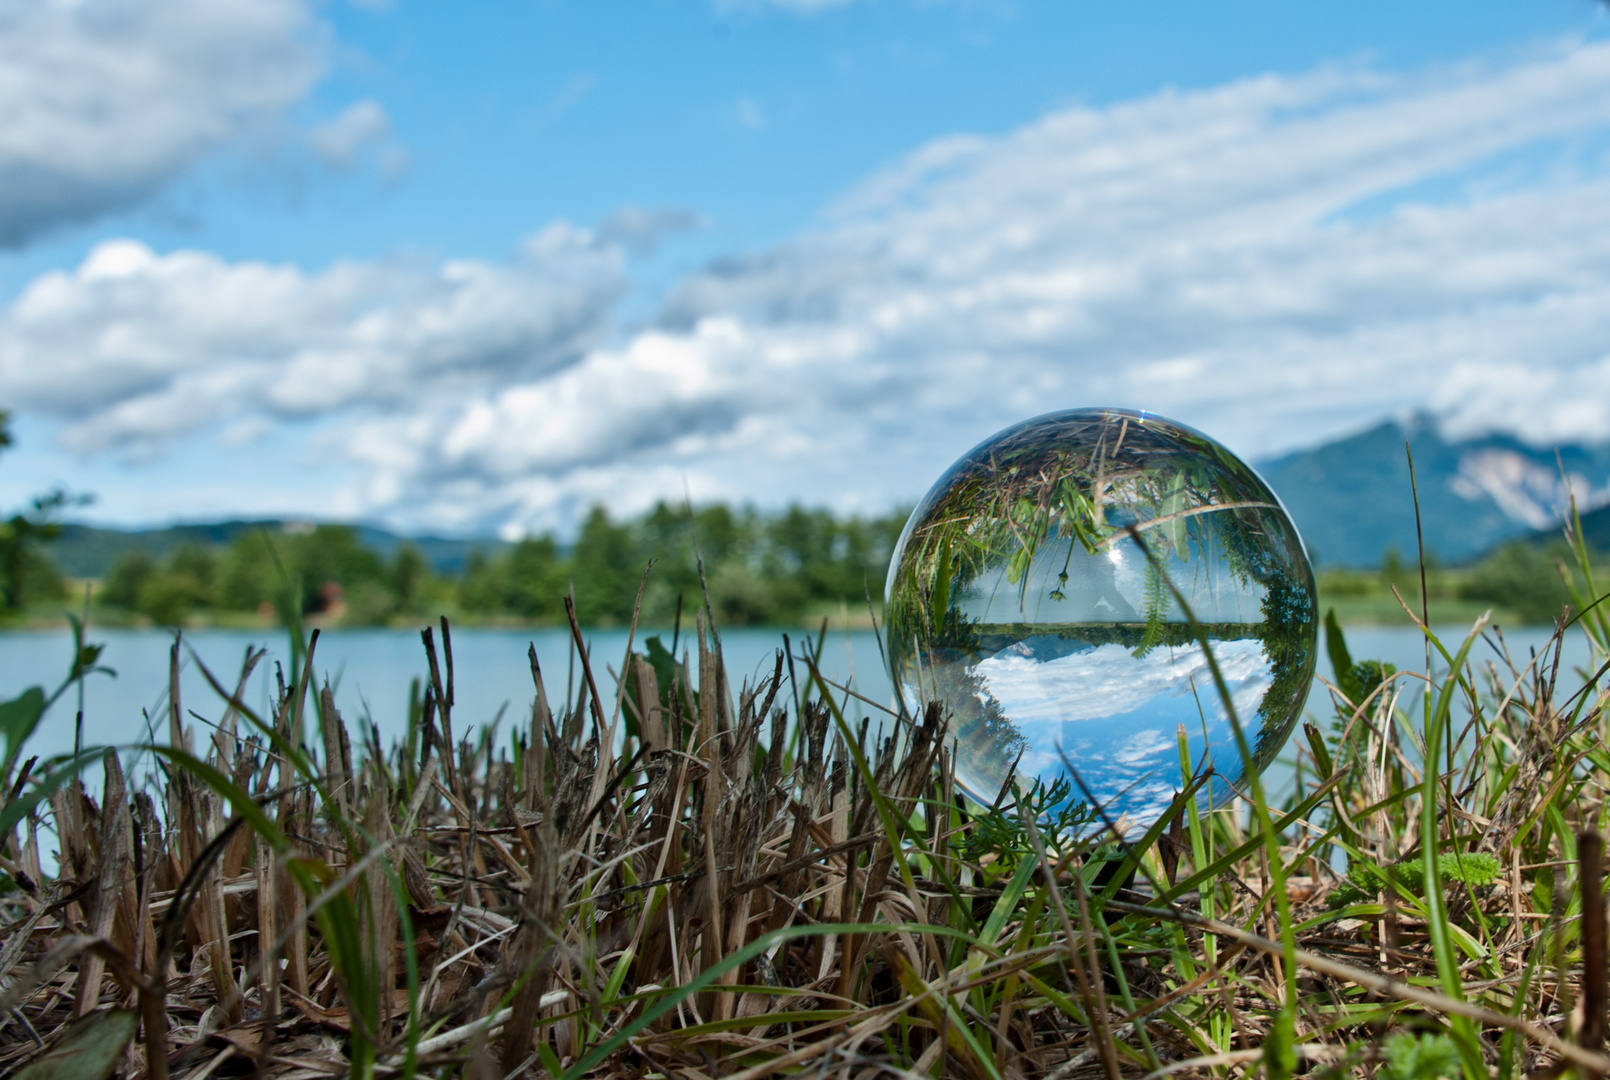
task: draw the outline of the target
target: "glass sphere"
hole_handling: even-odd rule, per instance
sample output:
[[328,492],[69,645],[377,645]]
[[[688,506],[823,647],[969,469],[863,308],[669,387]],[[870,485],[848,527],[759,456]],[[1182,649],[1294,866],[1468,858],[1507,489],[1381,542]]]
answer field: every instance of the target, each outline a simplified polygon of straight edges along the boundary
[[[1316,662],[1316,596],[1312,572],[1297,531],[1268,485],[1225,447],[1189,427],[1146,413],[1115,409],[1081,409],[1048,414],[1005,429],[968,452],[934,485],[909,518],[892,557],[885,597],[891,674],[908,710],[938,700],[950,711],[956,783],[970,798],[993,805],[1010,776],[1026,792],[1037,778],[1049,786],[1074,768],[1095,802],[1126,835],[1136,836],[1160,818],[1183,785],[1178,734],[1184,729],[1192,774],[1214,770],[1197,805],[1224,805],[1252,768],[1262,771],[1284,746],[1305,702]],[[1225,682],[1252,759],[1244,762],[1227,710],[1180,597],[1201,626]]]

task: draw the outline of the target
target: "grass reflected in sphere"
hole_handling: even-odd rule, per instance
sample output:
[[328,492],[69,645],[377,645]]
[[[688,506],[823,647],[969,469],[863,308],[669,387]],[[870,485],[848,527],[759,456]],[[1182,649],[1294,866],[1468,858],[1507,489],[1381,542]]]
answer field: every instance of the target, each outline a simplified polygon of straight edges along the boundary
[[[1164,814],[1187,773],[1214,770],[1198,804],[1224,805],[1251,768],[1263,770],[1284,745],[1301,711],[1316,663],[1316,598],[1312,571],[1295,528],[1267,484],[1221,444],[1183,425],[1144,413],[1110,408],[1051,413],[1008,428],[971,450],[941,478],[913,512],[895,550],[886,587],[890,670],[908,709],[938,699],[951,712],[957,785],[979,803],[992,804],[1011,774],[1022,787],[1065,778],[1070,763],[1098,805],[1132,836]],[[1245,762],[1201,645],[1175,592],[1189,605],[1213,652],[1250,751]],[[1179,735],[1183,728],[1190,765],[1182,770]]]

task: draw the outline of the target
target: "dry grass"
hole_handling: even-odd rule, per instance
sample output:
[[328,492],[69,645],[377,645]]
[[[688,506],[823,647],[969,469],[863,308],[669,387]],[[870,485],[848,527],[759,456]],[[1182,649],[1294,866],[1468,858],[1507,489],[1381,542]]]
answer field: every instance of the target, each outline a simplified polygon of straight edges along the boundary
[[[1014,807],[965,808],[951,787],[941,711],[901,720],[895,740],[869,740],[865,704],[824,682],[806,654],[785,656],[758,686],[732,686],[703,619],[683,664],[657,670],[641,655],[589,660],[579,632],[565,701],[531,655],[535,705],[510,738],[456,738],[450,637],[425,631],[427,686],[400,745],[345,724],[317,680],[316,640],[283,677],[273,716],[253,716],[229,683],[199,726],[177,699],[177,644],[167,747],[153,748],[157,779],[132,786],[108,753],[99,803],[74,781],[43,797],[53,774],[13,787],[0,946],[0,1067],[13,1068],[52,1044],[60,1054],[42,1075],[74,1077],[76,1017],[131,1009],[140,1025],[101,1023],[121,1076],[598,1076],[943,1075],[975,1078],[1347,1074],[1500,1076],[1607,1071],[1599,830],[1605,826],[1610,720],[1594,691],[1563,701],[1555,655],[1474,666],[1461,651],[1438,683],[1400,674],[1356,703],[1335,692],[1337,731],[1310,730],[1296,794],[1285,808],[1202,812],[1187,790],[1176,814],[1135,844],[1081,841]],[[1358,866],[1403,866],[1369,878]]]

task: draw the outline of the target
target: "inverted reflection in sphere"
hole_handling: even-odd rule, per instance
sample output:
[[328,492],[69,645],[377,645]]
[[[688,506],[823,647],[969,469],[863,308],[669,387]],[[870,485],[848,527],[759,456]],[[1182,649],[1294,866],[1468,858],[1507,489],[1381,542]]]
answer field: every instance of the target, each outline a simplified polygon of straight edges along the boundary
[[1183,784],[1177,733],[1184,727],[1192,773],[1211,765],[1215,775],[1198,804],[1222,805],[1247,774],[1231,722],[1196,635],[1169,585],[1178,590],[1207,636],[1258,771],[1266,767],[1284,745],[1303,705],[1315,666],[1316,602],[1312,571],[1291,521],[1263,480],[1223,446],[1186,426],[1145,413],[1088,408],[1050,414],[1005,429],[969,452],[938,481],[912,514],[893,555],[886,590],[891,672],[909,709],[937,699],[951,710],[957,784],[973,799],[992,804],[1012,771],[1021,787],[1065,776],[1064,754],[1100,806],[1132,836],[1158,820]]

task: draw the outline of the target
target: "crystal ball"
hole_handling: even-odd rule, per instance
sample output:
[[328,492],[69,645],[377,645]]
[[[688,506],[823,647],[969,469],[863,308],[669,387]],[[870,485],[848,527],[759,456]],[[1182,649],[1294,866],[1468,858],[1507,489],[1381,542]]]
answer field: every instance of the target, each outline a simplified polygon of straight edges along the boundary
[[[1189,427],[1148,413],[1114,409],[1078,409],[1039,416],[1001,431],[967,453],[944,474],[912,512],[893,554],[885,592],[890,672],[908,710],[939,700],[949,712],[956,785],[980,804],[995,804],[1011,779],[1023,790],[1064,780],[1069,800],[1090,801],[1126,836],[1138,836],[1165,814],[1188,776],[1213,771],[1197,796],[1199,809],[1226,804],[1253,770],[1264,770],[1285,744],[1306,700],[1316,661],[1316,596],[1312,571],[1296,528],[1270,488],[1226,447]],[[1206,659],[1204,638],[1229,692],[1221,695]],[[1239,723],[1249,754],[1240,751],[1233,723]],[[1190,764],[1181,769],[1180,735]]]

